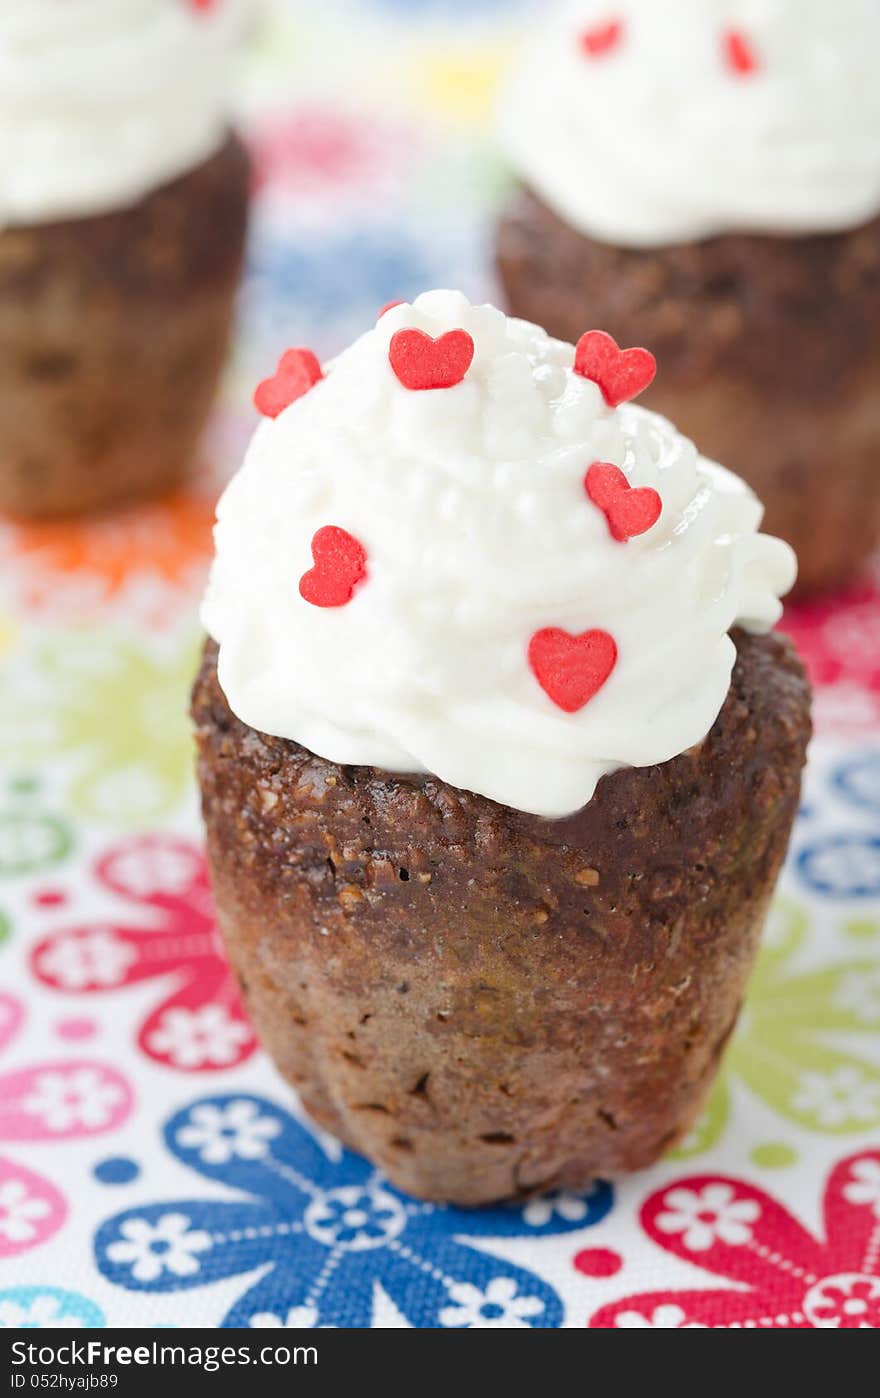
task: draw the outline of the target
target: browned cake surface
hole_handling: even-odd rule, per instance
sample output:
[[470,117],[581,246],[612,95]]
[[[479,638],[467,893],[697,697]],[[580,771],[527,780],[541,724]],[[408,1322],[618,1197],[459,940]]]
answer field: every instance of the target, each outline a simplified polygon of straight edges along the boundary
[[215,157],[128,209],[102,216],[0,232],[0,509],[27,518],[83,512],[166,489],[180,479],[191,462],[214,395],[228,342],[234,295],[240,273],[247,214],[249,165],[241,143],[232,137]]
[[791,239],[739,235],[656,249],[625,249],[596,242],[580,234],[528,191],[522,190],[501,221],[498,240],[499,267],[511,312],[544,325],[554,335],[574,341],[588,328],[606,328],[624,345],[645,344],[657,355],[661,373],[641,402],[670,417],[707,454],[744,475],[767,505],[766,529],[791,541],[801,559],[800,591],[819,591],[851,579],[880,537],[880,220],[845,234]]
[[476,1204],[645,1167],[689,1129],[704,1101],[736,1019],[796,810],[810,721],[808,686],[799,660],[784,638],[737,636],[739,656],[727,702],[705,743],[661,767],[622,770],[602,780],[593,801],[570,820],[551,822],[517,812],[427,776],[395,776],[326,762],[294,743],[257,734],[232,716],[216,678],[216,648],[209,643],[194,693],[201,783],[219,922],[255,1024],[267,1048],[317,1121],[380,1165],[396,1185],[418,1196]]

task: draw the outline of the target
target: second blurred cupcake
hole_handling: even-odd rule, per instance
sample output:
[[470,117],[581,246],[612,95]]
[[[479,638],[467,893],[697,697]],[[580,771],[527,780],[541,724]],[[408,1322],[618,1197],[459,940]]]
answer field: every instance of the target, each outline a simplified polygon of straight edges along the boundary
[[229,125],[232,67],[242,11],[236,0],[66,0],[8,0],[0,14],[0,465],[0,509],[24,518],[80,513],[165,490],[179,481],[192,459],[212,401],[228,342],[233,300],[241,268],[248,200],[249,160]]
[[875,70],[880,43],[880,6],[870,0],[716,0],[577,0],[562,6],[529,50],[502,103],[502,139],[524,187],[500,223],[499,264],[511,311],[569,339],[589,323],[606,326],[622,343],[647,342],[657,351],[664,373],[645,401],[677,422],[708,453],[742,472],[767,504],[767,528],[791,541],[799,555],[801,592],[830,588],[853,578],[880,537],[880,493],[876,474],[880,443],[880,96]]

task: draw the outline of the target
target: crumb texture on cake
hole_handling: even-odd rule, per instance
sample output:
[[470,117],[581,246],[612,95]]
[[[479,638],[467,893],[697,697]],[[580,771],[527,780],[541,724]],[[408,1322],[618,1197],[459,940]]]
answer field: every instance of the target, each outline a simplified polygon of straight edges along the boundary
[[670,418],[710,457],[744,476],[765,506],[764,530],[788,541],[798,555],[798,593],[828,592],[858,575],[880,536],[880,492],[876,488],[880,433],[880,218],[845,233],[804,238],[776,238],[733,234],[698,243],[647,249],[616,247],[587,238],[563,220],[529,189],[520,190],[501,218],[497,246],[499,271],[511,312],[540,322],[560,338],[575,334],[589,315],[624,343],[648,343],[657,356],[661,371],[644,398],[645,405]]
[[0,433],[3,442],[0,476],[0,509],[22,519],[84,513],[167,490],[179,482],[192,462],[216,389],[228,346],[234,300],[244,250],[250,165],[242,142],[230,135],[222,149],[197,169],[154,192],[129,209],[90,218],[0,231]]
[[591,803],[570,819],[546,822],[431,778],[336,765],[289,741],[256,733],[233,716],[217,681],[215,645],[208,643],[193,699],[209,854],[221,931],[261,1039],[316,1121],[379,1164],[397,1186],[419,1197],[475,1205],[646,1167],[689,1130],[704,1102],[736,1019],[796,810],[809,727],[809,687],[794,649],[782,637],[735,634],[738,656],[727,701],[704,743],[660,767],[621,770],[602,779]]

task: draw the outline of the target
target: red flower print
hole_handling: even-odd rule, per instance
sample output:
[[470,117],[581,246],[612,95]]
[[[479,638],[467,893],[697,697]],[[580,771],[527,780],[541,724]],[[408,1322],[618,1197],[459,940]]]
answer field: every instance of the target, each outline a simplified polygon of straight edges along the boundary
[[880,1150],[863,1152],[842,1161],[830,1174],[824,1197],[824,1241],[812,1236],[782,1205],[759,1188],[741,1179],[696,1175],[668,1185],[650,1196],[641,1209],[641,1223],[652,1241],[676,1257],[736,1284],[739,1289],[661,1291],[631,1296],[599,1309],[589,1323],[594,1328],[746,1328],[751,1329],[880,1328]]
[[846,733],[872,731],[880,720],[880,587],[875,581],[868,581],[830,599],[817,599],[788,606],[782,627],[797,644],[817,693],[817,726],[820,731]]
[[812,675],[817,683],[833,683],[845,677],[856,679],[867,687],[880,690],[880,589],[872,583],[865,583],[831,599],[815,599],[786,608],[784,629],[797,640],[810,665]]
[[213,1071],[238,1065],[252,1054],[257,1045],[218,940],[206,867],[202,853],[190,843],[167,835],[134,838],[114,846],[95,863],[94,876],[100,891],[136,909],[138,917],[133,926],[128,912],[56,932],[40,941],[32,951],[32,968],[38,979],[57,990],[78,994],[113,992],[146,979],[158,978],[170,990],[138,1029],[138,1043],[146,1055],[163,1065],[185,1071]]

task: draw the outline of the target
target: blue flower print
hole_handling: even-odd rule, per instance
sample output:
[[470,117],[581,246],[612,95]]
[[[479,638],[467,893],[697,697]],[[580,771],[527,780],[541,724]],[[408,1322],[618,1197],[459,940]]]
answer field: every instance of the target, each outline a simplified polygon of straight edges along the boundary
[[390,1242],[400,1230],[401,1219],[405,1217],[392,1197],[356,1185],[334,1191],[309,1208],[312,1235],[330,1247],[338,1246],[360,1252]]
[[287,1112],[264,1098],[242,1094],[202,1098],[169,1119],[163,1135],[171,1155],[209,1180],[239,1192],[227,1201],[195,1198],[150,1204],[115,1215],[99,1229],[94,1243],[98,1268],[110,1282],[134,1291],[165,1293],[199,1287],[260,1269],[260,1279],[235,1302],[221,1323],[228,1327],[306,1326],[360,1328],[371,1326],[377,1306],[390,1304],[407,1324],[419,1328],[558,1327],[564,1312],[557,1293],[533,1272],[488,1254],[481,1245],[513,1238],[556,1236],[597,1224],[612,1207],[612,1190],[602,1182],[584,1195],[559,1194],[521,1206],[469,1211],[413,1201],[396,1190],[360,1156],[326,1146]]
[[460,286],[474,295],[488,290],[480,259],[481,248],[455,230],[444,230],[442,236],[434,229],[413,225],[381,226],[351,234],[336,235],[309,231],[283,237],[261,230],[252,237],[244,288],[244,315],[259,353],[276,353],[293,340],[308,344],[322,356],[336,352],[374,325],[381,306],[391,300],[410,300],[435,286]]
[[880,894],[880,837],[853,833],[843,833],[823,837],[801,849],[797,857],[796,869],[811,892],[831,898],[848,899],[876,899]]
[[831,785],[838,795],[855,808],[876,815],[880,814],[880,751],[861,751],[838,765],[831,777]]
[[75,1328],[95,1328],[104,1326],[104,1316],[100,1308],[85,1296],[48,1285],[16,1287],[0,1291],[0,1329]]

